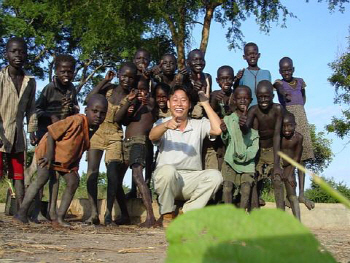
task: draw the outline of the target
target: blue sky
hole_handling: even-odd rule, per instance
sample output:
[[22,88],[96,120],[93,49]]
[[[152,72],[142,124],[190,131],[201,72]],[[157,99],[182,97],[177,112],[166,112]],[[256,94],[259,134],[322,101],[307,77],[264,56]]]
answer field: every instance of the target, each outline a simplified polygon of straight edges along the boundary
[[[326,133],[324,126],[330,122],[333,115],[340,116],[342,107],[333,103],[335,92],[333,87],[328,83],[327,78],[333,73],[328,65],[347,49],[350,23],[350,5],[347,3],[345,13],[337,11],[330,13],[326,3],[319,3],[315,1],[308,2],[300,1],[284,1],[289,10],[295,14],[297,18],[288,18],[287,23],[287,28],[282,28],[274,25],[268,35],[259,31],[253,17],[241,24],[245,42],[254,42],[258,44],[261,55],[259,62],[260,68],[270,70],[273,80],[280,78],[278,70],[278,61],[285,56],[293,58],[295,70],[294,76],[303,78],[307,85],[306,90],[307,102],[305,106],[309,122],[315,124],[318,131],[325,131],[325,138],[333,139],[332,150],[334,154],[333,161],[323,174],[328,177],[334,177],[336,181],[343,181],[350,185],[349,168],[350,145],[345,147],[350,138],[342,140],[332,134]],[[246,67],[246,62],[242,59],[243,50],[235,50],[229,51],[225,35],[226,30],[219,24],[213,22],[208,47],[206,54],[207,65],[204,71],[210,73],[215,79],[217,68],[226,64],[232,66],[236,74],[239,69]],[[192,47],[197,48],[200,42],[201,31],[196,29],[194,33]],[[219,89],[215,81],[212,88]]]
[[[309,122],[315,124],[318,131],[325,131],[324,126],[330,122],[333,115],[340,116],[342,107],[333,104],[334,88],[328,83],[327,79],[332,73],[328,65],[347,49],[350,23],[350,5],[347,3],[344,14],[337,11],[330,13],[326,3],[319,3],[315,0],[308,3],[302,0],[296,1],[283,1],[289,10],[295,14],[298,18],[288,18],[287,23],[287,29],[274,25],[268,35],[259,31],[253,17],[241,24],[245,42],[254,42],[258,44],[261,55],[259,62],[261,68],[270,70],[273,80],[280,78],[278,70],[278,61],[285,56],[293,58],[295,69],[294,76],[303,78],[307,84],[306,93],[307,99],[306,110]],[[229,65],[233,67],[235,72],[247,66],[242,57],[242,50],[228,50],[228,44],[225,37],[226,30],[218,23],[212,22],[209,43],[206,55],[206,66],[205,71],[211,74],[214,80],[213,89],[218,89],[215,79],[217,68],[223,65]],[[326,132],[325,137],[333,140],[332,149],[334,156],[333,161],[323,174],[328,177],[334,177],[336,181],[344,181],[350,186],[349,167],[350,146],[344,147],[350,139],[342,140],[333,135]],[[195,28],[191,45],[193,49],[199,47],[201,34],[200,28]],[[81,163],[81,172],[87,169],[84,157]],[[130,185],[130,171],[127,171],[125,183]],[[38,81],[38,88],[42,89],[47,82]],[[106,171],[102,160],[101,171]]]

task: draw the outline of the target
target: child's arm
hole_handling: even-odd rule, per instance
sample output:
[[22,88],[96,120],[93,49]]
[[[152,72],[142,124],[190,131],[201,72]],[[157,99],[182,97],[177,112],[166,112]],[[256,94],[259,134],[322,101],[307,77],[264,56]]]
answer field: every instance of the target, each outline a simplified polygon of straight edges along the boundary
[[30,96],[28,102],[26,109],[27,127],[27,131],[30,135],[30,142],[33,146],[37,144],[37,138],[35,134],[35,131],[37,131],[37,123],[36,106],[35,102],[36,84],[34,79],[33,82],[33,87],[29,96]]
[[280,166],[280,158],[278,154],[278,151],[280,151],[281,133],[283,114],[282,106],[279,104],[274,104],[273,107],[274,107],[276,112],[275,117],[276,117],[275,124],[273,140],[274,161],[274,175],[279,174],[282,178],[283,174],[283,171]]
[[233,83],[234,88],[238,87],[239,85],[239,83],[242,77],[243,77],[244,71],[245,69],[244,68],[241,70],[239,70],[234,80],[234,85]]
[[136,100],[137,91],[134,89],[132,89],[127,97],[125,104],[117,111],[114,117],[114,122],[119,123],[117,124],[124,122],[123,124],[127,124],[126,123],[125,117],[128,113],[129,108],[133,102],[135,100]]
[[[285,102],[290,102],[290,94],[286,92],[285,91],[283,88],[282,82],[280,80],[276,80],[274,84],[273,85],[276,90],[279,96],[280,95],[282,97]],[[282,103],[282,101],[279,102]]]
[[305,80],[302,80],[302,84],[301,91],[304,103],[305,106],[306,100],[306,96],[305,89],[306,85],[304,81]]
[[220,128],[222,131],[221,138],[224,144],[227,145],[228,145],[230,137],[229,133],[228,133],[226,124],[225,124],[224,120],[221,120],[221,123]]
[[246,108],[245,112],[239,117],[239,123],[241,130],[243,134],[247,134],[250,128],[251,129],[252,127],[254,122],[255,116],[256,106],[252,106],[254,107],[249,108],[248,113]]
[[100,81],[97,86],[94,87],[87,96],[85,100],[85,103],[87,103],[87,102],[92,95],[97,94],[103,93],[104,95],[107,91],[107,89],[109,85],[106,85],[113,79],[116,74],[116,73],[112,71],[108,71],[106,75],[105,76],[104,80]]
[[38,161],[38,165],[43,168],[47,166],[48,168],[49,169],[50,169],[54,161],[55,147],[55,142],[50,133],[48,133],[47,140],[47,151],[45,157],[40,158]]

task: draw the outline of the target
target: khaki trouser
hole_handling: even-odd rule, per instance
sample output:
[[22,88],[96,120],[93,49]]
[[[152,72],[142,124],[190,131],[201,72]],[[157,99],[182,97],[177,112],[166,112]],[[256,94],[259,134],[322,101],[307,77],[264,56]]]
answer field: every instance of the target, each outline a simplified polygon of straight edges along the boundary
[[174,204],[175,199],[178,200],[187,200],[182,208],[184,213],[192,210],[201,208],[205,206],[210,198],[216,193],[223,180],[221,174],[218,170],[211,169],[199,171],[183,170],[178,170],[172,165],[164,165],[157,168],[153,175],[155,192],[159,195],[158,200],[159,204],[160,214],[170,213],[175,210],[176,206]]

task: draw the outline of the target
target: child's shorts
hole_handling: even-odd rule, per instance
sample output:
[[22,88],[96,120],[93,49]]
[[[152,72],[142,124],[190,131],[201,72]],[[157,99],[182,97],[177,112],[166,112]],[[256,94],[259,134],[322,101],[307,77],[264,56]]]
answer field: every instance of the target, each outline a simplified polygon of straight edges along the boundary
[[223,181],[229,181],[233,183],[236,187],[240,187],[243,183],[248,183],[251,185],[253,184],[255,180],[254,177],[255,177],[254,173],[237,173],[229,164],[224,161],[222,165],[222,171]]
[[20,180],[24,180],[24,152],[14,153],[6,153],[0,152],[0,177],[1,179],[4,175],[4,169],[5,169],[4,165],[4,161],[5,157],[7,161],[8,177],[9,179]]
[[134,164],[139,164],[145,167],[146,163],[147,152],[147,148],[146,146],[147,140],[146,136],[136,136],[125,139],[123,147],[124,151],[124,159],[127,164],[131,167]]
[[115,126],[110,123],[103,123],[95,133],[92,137],[90,141],[90,150],[100,150],[105,151],[105,163],[107,164],[114,161],[120,162],[124,162],[123,153],[123,132],[120,128],[116,130]]
[[[274,166],[274,154],[272,146],[271,148],[260,148],[260,149],[258,153],[258,162],[256,166],[256,171],[259,173],[258,177],[258,181],[268,177],[269,176],[270,176],[273,170]],[[280,158],[280,167],[282,167],[282,161]]]

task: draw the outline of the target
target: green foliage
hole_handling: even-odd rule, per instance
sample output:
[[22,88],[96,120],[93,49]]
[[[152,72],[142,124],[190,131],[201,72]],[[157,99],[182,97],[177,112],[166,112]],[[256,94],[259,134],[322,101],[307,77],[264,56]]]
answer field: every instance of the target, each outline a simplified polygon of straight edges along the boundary
[[[336,92],[336,96],[334,100],[334,104],[345,104],[348,108],[350,104],[350,37],[349,39],[349,47],[338,59],[331,63],[329,65],[333,71],[333,75],[328,78],[328,80],[334,87]],[[343,116],[339,117],[333,116],[332,121],[326,128],[329,132],[333,132],[334,133],[341,138],[349,137],[350,131],[350,108],[349,108],[342,111]]]
[[320,132],[316,133],[316,126],[312,124],[310,124],[310,132],[315,158],[314,160],[309,160],[305,162],[305,164],[306,168],[314,172],[315,173],[322,173],[324,169],[326,169],[329,165],[332,160],[333,154],[331,150],[331,145],[332,141],[326,138],[325,139],[325,134],[324,132]]
[[[312,181],[311,186],[311,188],[306,190],[305,192],[305,196],[309,199],[315,202],[320,203],[339,203],[339,201],[333,197],[319,186],[319,185]],[[350,187],[349,187],[343,182],[337,182],[332,178],[328,179],[324,177],[322,177],[323,180],[327,182],[330,186],[338,191],[342,194],[349,199],[350,199]]]
[[269,209],[257,210],[248,215],[244,210],[237,209],[229,205],[220,205],[216,206],[211,206],[189,212],[177,218],[171,224],[167,230],[166,235],[169,244],[166,262],[238,262],[242,263],[247,262],[282,262],[286,263],[291,262],[315,262],[319,263],[324,262],[336,262],[328,252],[320,248],[320,244],[307,228],[292,216],[282,211],[275,209]]

